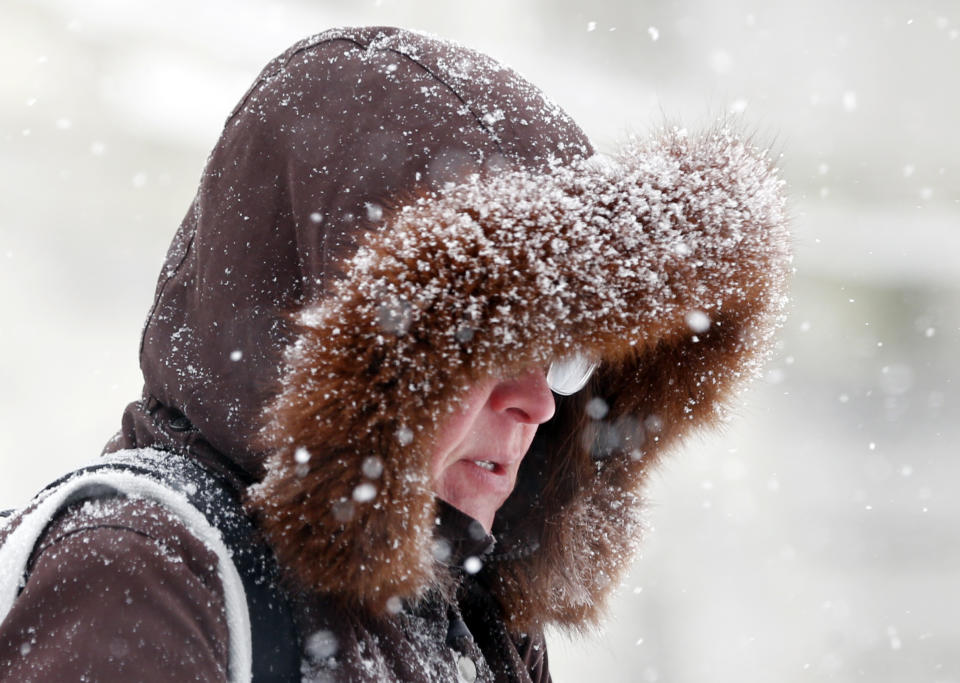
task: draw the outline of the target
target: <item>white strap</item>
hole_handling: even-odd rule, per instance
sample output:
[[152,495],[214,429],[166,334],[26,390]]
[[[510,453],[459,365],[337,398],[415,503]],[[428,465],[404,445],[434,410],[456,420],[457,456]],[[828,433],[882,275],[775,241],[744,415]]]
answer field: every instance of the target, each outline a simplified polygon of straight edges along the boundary
[[180,520],[193,535],[218,556],[218,575],[223,586],[227,624],[229,631],[229,680],[233,683],[250,683],[252,675],[252,635],[245,591],[240,577],[219,531],[191,504],[183,493],[174,490],[148,477],[123,471],[105,470],[80,474],[47,493],[37,507],[24,516],[20,523],[0,546],[0,623],[4,620],[12,607],[34,548],[45,528],[57,513],[75,501],[120,494],[132,498],[142,498],[159,503]]

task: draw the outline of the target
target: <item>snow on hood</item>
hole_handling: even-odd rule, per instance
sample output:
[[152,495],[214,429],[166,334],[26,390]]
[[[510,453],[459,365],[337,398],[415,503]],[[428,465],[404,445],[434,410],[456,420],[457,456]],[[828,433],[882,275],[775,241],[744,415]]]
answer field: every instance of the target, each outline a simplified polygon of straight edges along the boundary
[[262,457],[250,440],[260,426],[260,413],[278,383],[283,350],[290,341],[289,313],[322,299],[345,258],[354,252],[359,235],[380,225],[388,205],[486,168],[542,168],[592,154],[589,143],[576,124],[529,83],[489,58],[453,44],[393,28],[372,28],[332,30],[297,43],[267,66],[231,114],[204,170],[199,190],[170,248],[143,336],[140,361],[145,380],[144,401],[130,407],[127,421],[143,431],[124,445],[164,445],[167,438],[142,415],[151,400],[182,413],[199,437],[255,477],[261,474]]
[[[692,139],[679,129],[629,146],[617,159],[559,162],[548,169],[482,173],[397,208],[386,217],[384,228],[368,235],[325,300],[299,317],[299,335],[289,350],[282,391],[267,412],[266,449],[272,452],[266,480],[252,492],[251,504],[278,555],[299,585],[330,592],[379,610],[392,598],[411,599],[443,581],[431,551],[436,505],[428,477],[430,457],[439,426],[464,389],[486,376],[508,376],[528,365],[579,353],[601,362],[586,390],[558,400],[557,415],[542,427],[522,467],[517,489],[495,519],[498,552],[480,572],[518,628],[549,623],[581,626],[597,618],[607,596],[629,564],[639,531],[640,491],[646,473],[665,448],[696,427],[714,422],[732,391],[758,370],[785,302],[784,283],[790,262],[782,184],[766,155],[723,127]],[[363,465],[371,453],[383,463],[372,475]]]
[[[549,622],[577,626],[595,620],[628,563],[637,538],[641,482],[660,453],[690,430],[714,420],[723,402],[762,358],[781,308],[788,257],[782,185],[765,154],[722,127],[694,139],[677,130],[631,145],[616,158],[594,157],[589,141],[570,118],[518,75],[477,52],[400,29],[338,29],[301,41],[268,65],[228,118],[166,259],[141,344],[144,398],[128,408],[118,446],[153,446],[213,454],[255,482],[248,503],[295,587],[331,592],[369,609],[381,609],[392,598],[414,598],[441,580],[431,548],[436,507],[425,466],[439,418],[455,404],[462,389],[495,368],[500,372],[577,352],[602,361],[585,390],[558,399],[555,417],[541,427],[520,471],[516,489],[494,521],[497,549],[477,577],[489,584],[516,628]],[[377,490],[373,500],[355,501],[352,492],[360,485]],[[372,453],[383,467],[363,468]]]

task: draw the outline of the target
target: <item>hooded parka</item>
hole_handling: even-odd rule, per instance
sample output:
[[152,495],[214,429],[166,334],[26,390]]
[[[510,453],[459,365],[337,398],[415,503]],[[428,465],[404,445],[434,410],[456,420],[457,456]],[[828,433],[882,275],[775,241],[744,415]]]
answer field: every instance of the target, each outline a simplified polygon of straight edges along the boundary
[[[278,565],[277,587],[291,606],[303,680],[548,681],[543,629],[547,624],[576,629],[595,623],[629,564],[639,531],[642,482],[660,455],[690,431],[721,419],[724,404],[763,359],[782,309],[788,254],[782,186],[765,153],[722,126],[696,137],[676,129],[630,144],[618,156],[597,156],[578,125],[533,86],[490,58],[450,43],[389,27],[332,30],[298,43],[268,65],[230,115],[163,266],[141,345],[144,397],[129,406],[107,452],[152,449],[199,463],[238,498]],[[165,506],[128,495],[71,505],[50,524],[32,556],[25,584],[0,630],[0,680],[222,680],[232,673],[223,581],[211,548]],[[431,448],[443,423],[475,382],[574,357],[598,365],[585,389],[557,398],[555,417],[541,427],[491,532],[434,496],[428,474]]]

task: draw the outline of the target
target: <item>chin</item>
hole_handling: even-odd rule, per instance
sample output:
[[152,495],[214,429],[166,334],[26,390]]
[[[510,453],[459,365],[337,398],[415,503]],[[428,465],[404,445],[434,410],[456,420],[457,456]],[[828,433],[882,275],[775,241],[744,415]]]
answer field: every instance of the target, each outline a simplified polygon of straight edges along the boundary
[[439,497],[458,510],[468,516],[480,523],[486,532],[489,533],[497,510],[500,504],[485,501],[456,499],[440,495]]
[[496,510],[491,511],[487,505],[482,506],[466,504],[462,506],[455,503],[450,503],[455,507],[462,512],[475,520],[481,524],[487,533],[490,531]]
[[438,497],[480,523],[489,534],[496,513],[513,488],[514,477],[501,473],[493,473],[477,467],[469,461],[459,461],[444,472],[440,478],[436,490]]

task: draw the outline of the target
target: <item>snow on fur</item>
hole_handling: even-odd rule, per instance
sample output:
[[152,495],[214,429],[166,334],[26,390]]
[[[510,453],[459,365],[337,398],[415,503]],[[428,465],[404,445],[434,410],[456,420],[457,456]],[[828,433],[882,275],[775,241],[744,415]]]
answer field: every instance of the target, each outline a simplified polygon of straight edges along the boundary
[[[294,584],[333,593],[368,609],[381,610],[391,596],[409,600],[442,583],[444,574],[430,553],[436,502],[427,476],[433,439],[464,389],[487,375],[508,376],[531,364],[580,353],[602,362],[586,390],[558,400],[557,415],[538,432],[541,456],[526,459],[515,492],[497,517],[498,556],[482,570],[516,629],[549,623],[581,627],[598,619],[606,597],[626,571],[638,536],[643,476],[662,451],[695,427],[711,423],[734,389],[759,369],[783,308],[790,260],[782,183],[766,154],[721,127],[695,139],[676,129],[631,145],[619,158],[595,158],[544,173],[506,172],[477,177],[394,211],[349,262],[333,294],[300,316],[300,336],[289,350],[282,390],[266,415],[263,443],[271,452],[267,477],[248,502]],[[365,476],[362,464],[372,454],[384,462],[377,477]],[[601,420],[588,417],[585,406],[597,398],[609,409]],[[304,448],[312,455],[306,463],[294,453]]]

